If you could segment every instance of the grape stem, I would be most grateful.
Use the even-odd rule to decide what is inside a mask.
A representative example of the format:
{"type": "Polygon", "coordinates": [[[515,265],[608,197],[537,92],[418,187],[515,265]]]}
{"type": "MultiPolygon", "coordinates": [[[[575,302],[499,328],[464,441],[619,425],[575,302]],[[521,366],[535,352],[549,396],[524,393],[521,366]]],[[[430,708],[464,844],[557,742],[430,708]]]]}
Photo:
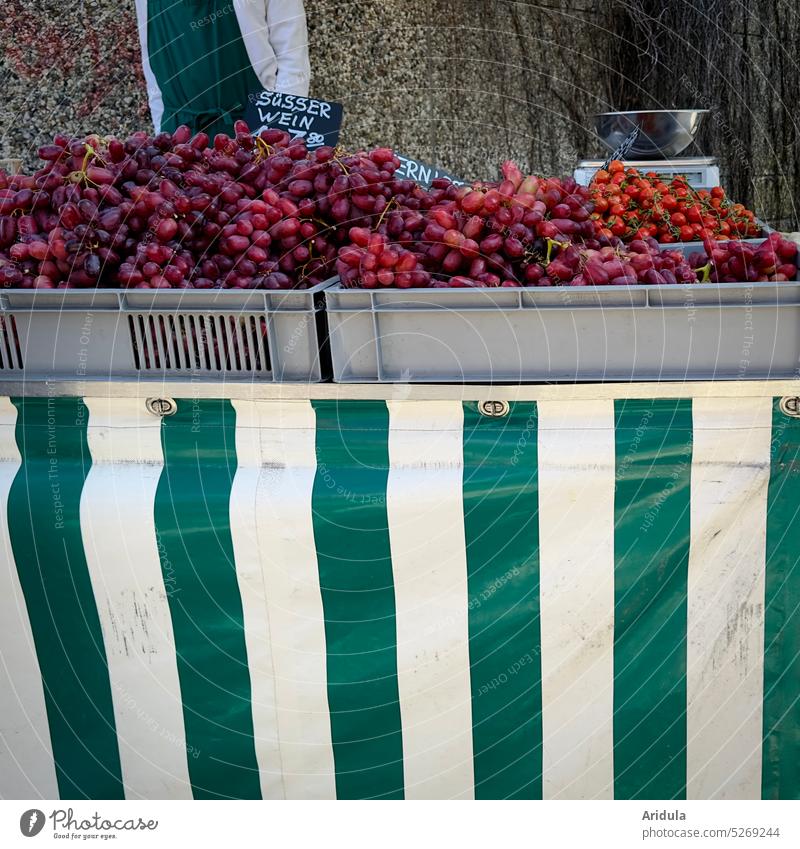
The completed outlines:
{"type": "Polygon", "coordinates": [[[105,167],[106,163],[92,145],[86,143],[87,150],[84,157],[80,170],[71,172],[64,178],[67,182],[76,183],[85,182],[97,186],[101,185],[88,178],[87,169],[89,163],[93,158],[97,158],[105,167]]]}
{"type": "Polygon", "coordinates": [[[345,150],[342,146],[338,146],[334,149],[333,160],[337,162],[343,170],[346,176],[349,176],[350,172],[345,164],[340,157],[346,154],[345,150]]]}
{"type": "Polygon", "coordinates": [[[386,205],[374,229],[377,231],[381,225],[387,213],[392,206],[392,205],[396,203],[396,200],[393,196],[386,205]]]}
{"type": "Polygon", "coordinates": [[[257,163],[264,158],[273,154],[273,147],[267,143],[258,135],[255,139],[257,150],[255,159],[257,163]]]}
{"type": "Polygon", "coordinates": [[[561,242],[548,238],[547,239],[547,252],[544,263],[544,267],[546,267],[550,264],[553,250],[555,246],[563,247],[567,247],[569,243],[561,242]]]}
{"type": "Polygon", "coordinates": [[[710,261],[705,265],[696,269],[696,272],[702,273],[702,277],[698,282],[703,283],[709,282],[712,265],[710,261]]]}

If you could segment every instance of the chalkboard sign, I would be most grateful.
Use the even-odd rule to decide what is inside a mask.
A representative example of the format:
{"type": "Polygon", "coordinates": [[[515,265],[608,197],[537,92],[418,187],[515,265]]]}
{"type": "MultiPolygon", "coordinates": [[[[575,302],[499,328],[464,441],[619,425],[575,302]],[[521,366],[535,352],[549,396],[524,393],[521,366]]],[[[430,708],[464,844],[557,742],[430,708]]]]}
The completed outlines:
{"type": "Polygon", "coordinates": [[[343,116],[343,106],[338,103],[267,90],[262,90],[248,96],[249,102],[245,112],[245,119],[255,135],[265,129],[281,129],[288,132],[294,137],[303,137],[309,149],[315,149],[324,145],[335,146],[338,142],[343,116]]]}
{"type": "Polygon", "coordinates": [[[395,173],[395,177],[401,179],[410,179],[415,181],[424,187],[429,187],[434,179],[443,178],[459,186],[467,185],[468,184],[454,177],[447,172],[434,166],[428,165],[397,153],[396,156],[401,162],[401,166],[395,173]]]}

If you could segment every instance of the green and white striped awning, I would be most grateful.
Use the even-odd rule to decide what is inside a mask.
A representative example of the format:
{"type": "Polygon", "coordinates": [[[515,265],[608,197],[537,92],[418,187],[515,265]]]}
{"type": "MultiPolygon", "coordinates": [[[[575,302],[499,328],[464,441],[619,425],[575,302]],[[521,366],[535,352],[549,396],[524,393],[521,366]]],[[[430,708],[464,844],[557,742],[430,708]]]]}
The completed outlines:
{"type": "Polygon", "coordinates": [[[516,401],[505,418],[483,417],[471,401],[179,400],[177,415],[161,420],[147,412],[142,399],[11,397],[0,399],[0,556],[0,796],[66,798],[800,798],[800,422],[781,413],[777,397],[516,401]]]}

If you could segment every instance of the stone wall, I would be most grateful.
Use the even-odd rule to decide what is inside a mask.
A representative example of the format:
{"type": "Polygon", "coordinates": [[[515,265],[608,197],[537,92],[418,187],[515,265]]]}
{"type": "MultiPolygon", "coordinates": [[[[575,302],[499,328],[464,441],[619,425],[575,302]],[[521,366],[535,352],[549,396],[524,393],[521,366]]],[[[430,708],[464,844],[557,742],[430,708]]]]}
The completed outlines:
{"type": "MultiPolygon", "coordinates": [[[[668,9],[657,18],[661,64],[653,71],[648,42],[654,29],[640,26],[647,13],[622,0],[547,0],[541,3],[487,0],[306,0],[313,72],[312,94],[345,103],[346,117],[342,140],[348,147],[386,143],[406,154],[435,163],[465,178],[494,177],[499,162],[510,156],[538,173],[569,173],[578,158],[602,152],[586,127],[590,113],[633,105],[663,108],[668,100],[692,98],[692,84],[702,104],[717,107],[703,138],[706,150],[718,153],[737,199],[764,205],[760,211],[787,228],[798,221],[793,200],[800,184],[799,144],[791,90],[800,77],[777,36],[778,28],[797,29],[796,4],[791,0],[675,0],[666,4],[639,3],[644,8],[668,9]],[[720,29],[720,48],[737,57],[748,73],[726,80],[712,44],[685,44],[686,9],[701,15],[704,5],[729,11],[735,26],[720,29]],[[686,74],[680,58],[690,54],[708,64],[708,75],[686,74]],[[762,5],[772,28],[747,23],[762,5]]],[[[4,101],[0,117],[0,157],[20,156],[30,162],[36,147],[55,131],[123,133],[149,124],[132,0],[6,0],[0,24],[0,76],[4,101]]]]}

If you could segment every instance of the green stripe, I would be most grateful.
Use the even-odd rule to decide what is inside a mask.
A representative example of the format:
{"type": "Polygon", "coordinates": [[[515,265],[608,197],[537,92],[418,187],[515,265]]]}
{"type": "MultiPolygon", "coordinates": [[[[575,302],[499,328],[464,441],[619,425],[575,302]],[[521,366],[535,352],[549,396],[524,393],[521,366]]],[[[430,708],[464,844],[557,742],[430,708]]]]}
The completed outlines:
{"type": "Polygon", "coordinates": [[[396,613],[386,506],[388,470],[388,411],[384,402],[318,402],[313,402],[317,420],[317,469],[313,491],[313,522],[325,621],[329,704],[338,798],[403,798],[402,738],[397,676],[396,639],[396,613]]]}
{"type": "Polygon", "coordinates": [[[771,466],[767,513],[764,674],[764,739],[762,753],[762,799],[800,799],[800,421],[780,413],[777,398],[774,405],[771,453],[771,466]]]}
{"type": "Polygon", "coordinates": [[[615,401],[616,433],[614,690],[614,743],[615,799],[684,799],[686,794],[686,648],[692,434],[691,400],[645,400],[615,401]]]}
{"type": "Polygon", "coordinates": [[[470,659],[471,671],[475,789],[476,799],[542,799],[542,736],[541,647],[539,609],[537,411],[534,403],[515,403],[506,418],[488,418],[480,414],[473,402],[464,404],[464,470],[463,493],[468,576],[470,659]]]}
{"type": "Polygon", "coordinates": [[[176,415],[163,419],[162,434],[164,464],[155,499],[155,522],[159,551],[174,632],[186,735],[189,774],[195,798],[261,799],[258,765],[255,753],[250,681],[244,632],[242,604],[238,587],[230,529],[229,500],[236,466],[234,409],[227,400],[180,401],[176,415]]]}
{"type": "Polygon", "coordinates": [[[124,798],[109,675],[101,628],[83,547],[80,523],[80,496],[91,465],[86,434],[88,411],[80,398],[29,398],[12,400],[18,410],[16,438],[23,462],[9,493],[8,516],[11,543],[31,625],[41,674],[60,797],[68,799],[124,798]]]}
{"type": "Polygon", "coordinates": [[[243,117],[249,94],[262,90],[262,85],[250,61],[237,18],[231,3],[226,0],[192,0],[185,2],[170,0],[147,0],[147,42],[150,64],[162,95],[164,113],[161,130],[171,132],[184,120],[196,131],[203,129],[212,136],[220,132],[232,132],[234,120],[243,117]]]}

